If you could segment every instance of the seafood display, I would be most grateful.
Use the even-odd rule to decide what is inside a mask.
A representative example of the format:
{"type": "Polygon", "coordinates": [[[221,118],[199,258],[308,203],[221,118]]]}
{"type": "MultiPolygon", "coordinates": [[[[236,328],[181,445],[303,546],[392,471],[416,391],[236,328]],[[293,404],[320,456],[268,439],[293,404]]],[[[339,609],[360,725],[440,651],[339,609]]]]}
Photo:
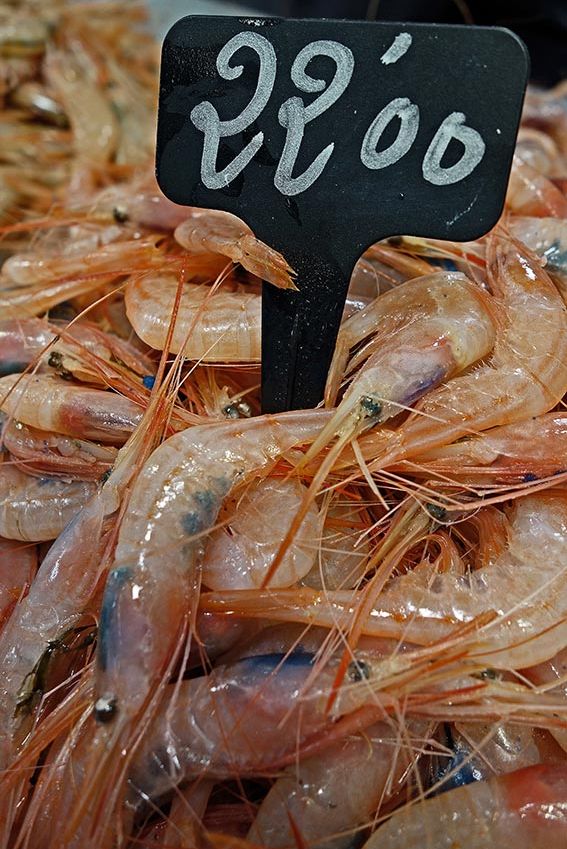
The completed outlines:
{"type": "Polygon", "coordinates": [[[461,244],[401,236],[371,246],[354,271],[323,402],[316,409],[260,414],[261,283],[294,290],[295,273],[286,260],[227,212],[179,207],[160,194],[152,174],[156,53],[137,4],[28,2],[0,7],[0,177],[0,849],[260,849],[393,849],[454,847],[560,849],[567,845],[567,112],[565,86],[528,92],[504,213],[494,229],[476,242],[461,244]]]}

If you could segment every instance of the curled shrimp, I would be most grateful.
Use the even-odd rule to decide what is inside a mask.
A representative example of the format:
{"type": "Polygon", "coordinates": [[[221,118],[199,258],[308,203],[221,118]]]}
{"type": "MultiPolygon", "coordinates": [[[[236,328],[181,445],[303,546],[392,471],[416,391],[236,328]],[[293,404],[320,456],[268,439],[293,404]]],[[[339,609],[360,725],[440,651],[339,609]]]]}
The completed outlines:
{"type": "Polygon", "coordinates": [[[516,153],[513,162],[506,199],[507,206],[516,214],[527,216],[548,216],[563,218],[567,218],[567,199],[561,191],[547,178],[534,168],[526,163],[516,153]]]}
{"type": "MultiPolygon", "coordinates": [[[[252,483],[238,500],[232,513],[229,506],[226,527],[221,527],[212,532],[206,545],[203,560],[203,582],[212,589],[243,589],[261,585],[267,569],[283,538],[303,497],[305,489],[297,479],[281,480],[268,478],[252,483]],[[278,528],[274,529],[272,517],[276,512],[279,517],[278,528]]],[[[320,526],[318,511],[313,506],[296,535],[294,543],[287,552],[273,586],[290,586],[306,575],[312,567],[316,552],[313,540],[319,536],[320,526]]]]}
{"type": "Polygon", "coordinates": [[[95,489],[94,484],[80,481],[67,482],[60,479],[33,477],[4,462],[0,467],[0,484],[2,495],[0,502],[0,536],[10,539],[26,541],[39,541],[55,539],[93,494],[95,489]]]}
{"type": "MultiPolygon", "coordinates": [[[[189,282],[184,283],[170,347],[172,353],[182,353],[187,359],[197,359],[207,362],[224,362],[259,361],[261,354],[261,296],[253,292],[228,292],[223,289],[211,295],[208,287],[189,282]]],[[[126,288],[125,299],[127,315],[136,333],[147,345],[158,350],[163,350],[167,336],[179,283],[174,275],[160,274],[159,276],[147,275],[131,278],[126,288]]]]}
{"type": "Polygon", "coordinates": [[[462,376],[453,377],[446,385],[430,393],[416,405],[416,410],[394,432],[376,431],[360,438],[363,455],[371,459],[369,469],[383,468],[398,461],[422,454],[431,449],[495,426],[521,421],[550,411],[567,390],[567,310],[557,290],[534,256],[520,244],[496,237],[492,241],[490,256],[490,280],[494,295],[499,297],[503,318],[499,323],[493,352],[488,361],[462,376]]]}
{"type": "Polygon", "coordinates": [[[174,235],[177,242],[193,254],[214,253],[229,257],[233,262],[241,264],[248,271],[280,288],[289,289],[297,288],[293,282],[293,272],[282,255],[256,238],[250,229],[239,219],[227,212],[216,210],[187,209],[187,219],[175,228],[174,235]]]}
{"type": "MultiPolygon", "coordinates": [[[[511,511],[508,547],[494,562],[467,575],[438,571],[433,564],[425,562],[422,567],[392,579],[362,623],[362,632],[374,636],[398,637],[425,646],[448,638],[461,625],[478,621],[479,625],[462,640],[474,647],[475,657],[496,668],[520,668],[534,665],[552,657],[567,640],[567,596],[565,592],[565,573],[564,552],[567,539],[567,500],[564,494],[551,491],[517,499],[511,511]],[[482,616],[491,616],[491,622],[482,624],[482,616]]],[[[351,592],[319,592],[303,589],[223,593],[204,595],[203,606],[208,610],[264,618],[276,615],[282,620],[348,627],[357,609],[357,596],[351,592]]]]}
{"type": "MultiPolygon", "coordinates": [[[[368,427],[385,421],[416,401],[422,395],[489,353],[494,343],[495,326],[486,304],[486,297],[462,275],[444,271],[408,282],[385,294],[344,324],[335,356],[337,362],[343,358],[343,354],[371,332],[378,332],[370,344],[370,356],[347,390],[335,414],[310,448],[305,458],[306,463],[326,445],[334,433],[348,440],[368,427]]],[[[333,382],[332,372],[328,381],[333,382]]]]}
{"type": "Polygon", "coordinates": [[[115,393],[74,385],[50,375],[37,374],[33,375],[12,375],[0,378],[0,409],[18,420],[35,428],[90,440],[119,444],[125,442],[142,418],[143,410],[135,403],[115,393]]]}
{"type": "Polygon", "coordinates": [[[520,849],[534,849],[540,847],[559,849],[564,846],[567,835],[567,767],[563,765],[548,766],[537,765],[452,790],[432,799],[421,801],[397,813],[364,844],[364,849],[417,849],[426,845],[446,849],[466,843],[470,849],[499,849],[511,842],[520,849]]]}

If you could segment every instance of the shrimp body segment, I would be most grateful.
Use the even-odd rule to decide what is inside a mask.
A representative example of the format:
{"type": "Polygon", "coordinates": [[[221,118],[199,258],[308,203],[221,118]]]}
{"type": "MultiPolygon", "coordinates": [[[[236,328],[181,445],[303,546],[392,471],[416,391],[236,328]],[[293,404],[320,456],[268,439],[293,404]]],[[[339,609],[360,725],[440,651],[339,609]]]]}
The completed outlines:
{"type": "Polygon", "coordinates": [[[447,849],[465,845],[470,849],[501,849],[506,846],[513,846],[519,849],[563,849],[567,843],[567,769],[564,765],[550,766],[536,765],[485,781],[475,782],[414,805],[397,813],[384,825],[380,827],[364,845],[364,849],[421,849],[425,846],[447,849]]]}
{"type": "Polygon", "coordinates": [[[178,243],[192,253],[215,253],[229,257],[234,263],[239,263],[250,272],[280,288],[296,288],[291,277],[294,273],[282,255],[256,238],[248,226],[238,218],[224,211],[192,208],[185,211],[190,216],[174,230],[174,237],[178,243]]]}
{"type": "Polygon", "coordinates": [[[95,491],[95,484],[79,481],[68,482],[55,478],[39,478],[28,475],[11,465],[5,463],[0,466],[0,535],[8,539],[27,541],[43,541],[55,539],[86,503],[95,491]]]}
{"type": "Polygon", "coordinates": [[[125,441],[141,419],[143,411],[137,404],[115,393],[73,385],[56,377],[40,374],[36,375],[12,375],[0,378],[0,409],[18,420],[38,429],[91,440],[119,444],[125,441]]]}
{"type": "MultiPolygon", "coordinates": [[[[209,296],[209,288],[192,283],[184,283],[170,347],[172,353],[183,353],[183,357],[210,362],[224,362],[259,361],[261,354],[261,295],[251,292],[228,292],[224,290],[209,296]]],[[[125,299],[127,315],[138,336],[148,345],[158,350],[163,350],[172,316],[178,283],[177,278],[169,273],[157,276],[147,275],[130,279],[126,290],[125,299]]]]}

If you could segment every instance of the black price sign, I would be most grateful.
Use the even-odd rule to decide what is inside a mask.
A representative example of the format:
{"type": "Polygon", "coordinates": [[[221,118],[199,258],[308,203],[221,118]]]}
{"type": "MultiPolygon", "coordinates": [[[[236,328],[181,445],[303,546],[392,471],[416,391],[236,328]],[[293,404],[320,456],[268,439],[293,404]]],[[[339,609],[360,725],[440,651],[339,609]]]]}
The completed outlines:
{"type": "Polygon", "coordinates": [[[506,29],[344,21],[214,17],[187,17],[175,24],[165,39],[162,57],[157,152],[157,177],[164,194],[179,204],[226,210],[243,219],[259,238],[281,252],[297,273],[298,293],[263,286],[262,401],[266,412],[316,405],[321,398],[352,270],[363,251],[376,240],[403,234],[462,241],[477,238],[494,226],[502,210],[528,73],[528,54],[519,39],[506,29]]]}

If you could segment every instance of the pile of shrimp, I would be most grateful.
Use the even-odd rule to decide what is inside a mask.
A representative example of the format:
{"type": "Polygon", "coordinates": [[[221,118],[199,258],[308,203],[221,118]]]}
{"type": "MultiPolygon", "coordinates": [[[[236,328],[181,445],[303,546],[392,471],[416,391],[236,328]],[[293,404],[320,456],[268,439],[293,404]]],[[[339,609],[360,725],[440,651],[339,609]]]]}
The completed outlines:
{"type": "Polygon", "coordinates": [[[40,37],[4,35],[8,138],[27,108],[40,156],[49,154],[45,116],[19,104],[26,68],[62,120],[52,131],[73,142],[62,181],[40,197],[21,189],[0,232],[5,258],[0,274],[0,849],[134,849],[138,847],[250,849],[474,847],[563,848],[567,843],[567,344],[567,105],[564,87],[528,93],[504,214],[492,233],[465,245],[401,236],[370,247],[354,270],[324,400],[317,409],[262,416],[260,402],[261,280],[288,290],[295,288],[293,268],[237,219],[224,213],[175,206],[158,193],[149,156],[122,159],[116,137],[101,159],[86,148],[75,96],[64,96],[64,80],[90,79],[94,107],[152,75],[143,54],[148,38],[109,2],[80,15],[81,4],[18,8],[18,22],[47,22],[40,37]],[[28,38],[38,49],[29,56],[17,53],[28,38]]]}

